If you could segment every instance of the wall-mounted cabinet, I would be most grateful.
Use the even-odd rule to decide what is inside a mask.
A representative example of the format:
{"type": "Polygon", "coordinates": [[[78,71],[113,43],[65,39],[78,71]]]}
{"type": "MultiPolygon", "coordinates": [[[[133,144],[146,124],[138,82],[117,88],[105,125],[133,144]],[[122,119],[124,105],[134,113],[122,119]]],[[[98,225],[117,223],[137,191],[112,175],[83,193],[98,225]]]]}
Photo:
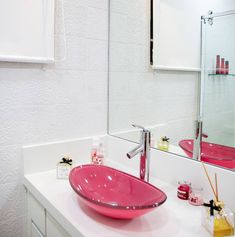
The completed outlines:
{"type": "Polygon", "coordinates": [[[6,0],[8,1],[0,0],[0,30],[1,34],[0,41],[0,61],[17,62],[49,63],[54,62],[54,0],[6,0]]]}

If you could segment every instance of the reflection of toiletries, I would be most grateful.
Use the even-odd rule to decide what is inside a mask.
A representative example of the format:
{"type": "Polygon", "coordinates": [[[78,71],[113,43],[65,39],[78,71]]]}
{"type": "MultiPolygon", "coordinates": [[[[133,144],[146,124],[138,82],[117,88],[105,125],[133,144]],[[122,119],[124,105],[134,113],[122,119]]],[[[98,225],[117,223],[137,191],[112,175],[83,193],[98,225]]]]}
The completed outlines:
{"type": "Polygon", "coordinates": [[[216,74],[220,74],[220,55],[216,55],[216,74]]]}
{"type": "Polygon", "coordinates": [[[179,185],[177,189],[177,197],[183,200],[188,200],[189,198],[189,194],[191,191],[191,183],[190,183],[186,181],[182,182],[178,182],[179,185]]]}
{"type": "Polygon", "coordinates": [[[189,195],[189,199],[188,199],[190,204],[197,206],[199,206],[203,204],[202,192],[203,190],[202,188],[198,188],[192,187],[190,192],[189,195]]]}
{"type": "Polygon", "coordinates": [[[221,65],[220,70],[220,74],[225,74],[225,59],[223,58],[221,58],[221,65]]]}
{"type": "Polygon", "coordinates": [[[169,141],[170,139],[165,136],[164,137],[160,137],[162,138],[158,141],[157,148],[164,151],[168,151],[169,149],[169,141]]]}
{"type": "Polygon", "coordinates": [[[229,61],[225,61],[225,74],[229,74],[229,61]]]}

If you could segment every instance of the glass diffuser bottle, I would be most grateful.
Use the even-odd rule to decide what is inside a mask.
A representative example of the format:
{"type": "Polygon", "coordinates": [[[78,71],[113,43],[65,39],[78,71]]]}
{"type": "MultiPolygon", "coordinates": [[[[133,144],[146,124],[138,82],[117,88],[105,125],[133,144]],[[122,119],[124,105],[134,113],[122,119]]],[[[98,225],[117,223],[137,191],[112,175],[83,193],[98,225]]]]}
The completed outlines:
{"type": "Polygon", "coordinates": [[[217,237],[232,236],[234,235],[234,213],[230,210],[226,208],[225,209],[223,205],[221,202],[217,203],[213,200],[211,200],[209,204],[204,204],[204,206],[202,210],[202,224],[205,228],[213,237],[217,237]]]}
{"type": "Polygon", "coordinates": [[[234,234],[234,214],[232,211],[225,207],[223,202],[219,200],[218,190],[217,183],[217,174],[215,174],[215,188],[213,187],[212,182],[205,167],[204,163],[202,163],[210,185],[215,197],[215,200],[210,200],[209,204],[208,202],[203,204],[202,215],[202,224],[209,233],[214,237],[218,237],[233,236],[234,234]]]}

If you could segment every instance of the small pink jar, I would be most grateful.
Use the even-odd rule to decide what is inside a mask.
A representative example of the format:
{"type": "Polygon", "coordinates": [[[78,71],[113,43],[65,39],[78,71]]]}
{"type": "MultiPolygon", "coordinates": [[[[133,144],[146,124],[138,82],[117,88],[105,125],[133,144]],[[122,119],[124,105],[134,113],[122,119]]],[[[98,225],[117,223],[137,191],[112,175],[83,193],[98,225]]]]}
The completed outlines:
{"type": "Polygon", "coordinates": [[[179,185],[177,189],[177,197],[183,200],[188,200],[190,191],[191,191],[191,183],[190,183],[186,181],[182,182],[178,182],[179,185]]]}
{"type": "Polygon", "coordinates": [[[191,192],[190,190],[188,202],[192,205],[199,206],[203,204],[204,203],[203,201],[203,197],[202,192],[203,194],[203,189],[197,188],[192,187],[191,192]]]}

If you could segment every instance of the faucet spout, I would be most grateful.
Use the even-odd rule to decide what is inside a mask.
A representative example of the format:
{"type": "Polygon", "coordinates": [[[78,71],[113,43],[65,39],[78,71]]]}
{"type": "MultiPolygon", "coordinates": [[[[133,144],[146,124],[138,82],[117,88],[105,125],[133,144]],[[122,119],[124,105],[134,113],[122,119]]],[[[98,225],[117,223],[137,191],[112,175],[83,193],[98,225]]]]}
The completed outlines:
{"type": "Polygon", "coordinates": [[[127,153],[127,157],[130,159],[137,155],[138,154],[143,152],[143,145],[139,144],[141,145],[139,145],[127,153]]]}
{"type": "Polygon", "coordinates": [[[150,161],[150,150],[151,146],[150,145],[151,135],[150,131],[142,127],[137,125],[132,125],[135,127],[141,128],[142,130],[140,142],[140,144],[129,152],[127,153],[127,157],[130,159],[137,155],[138,154],[140,154],[140,179],[145,180],[148,182],[149,180],[150,161]]]}

